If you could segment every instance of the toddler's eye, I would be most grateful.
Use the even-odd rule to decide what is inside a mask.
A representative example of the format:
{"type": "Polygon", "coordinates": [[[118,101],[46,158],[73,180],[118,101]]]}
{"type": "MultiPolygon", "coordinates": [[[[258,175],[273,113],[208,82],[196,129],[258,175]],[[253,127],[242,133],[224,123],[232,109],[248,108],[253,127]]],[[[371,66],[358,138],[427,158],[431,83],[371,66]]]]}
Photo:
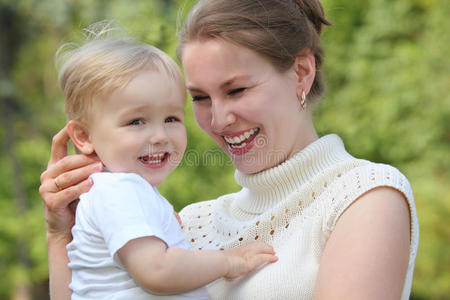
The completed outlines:
{"type": "Polygon", "coordinates": [[[165,119],[165,123],[177,122],[175,121],[179,120],[175,117],[169,117],[165,119]]]}
{"type": "Polygon", "coordinates": [[[141,119],[136,119],[132,121],[128,124],[131,125],[140,125],[144,124],[144,121],[141,119]]]}

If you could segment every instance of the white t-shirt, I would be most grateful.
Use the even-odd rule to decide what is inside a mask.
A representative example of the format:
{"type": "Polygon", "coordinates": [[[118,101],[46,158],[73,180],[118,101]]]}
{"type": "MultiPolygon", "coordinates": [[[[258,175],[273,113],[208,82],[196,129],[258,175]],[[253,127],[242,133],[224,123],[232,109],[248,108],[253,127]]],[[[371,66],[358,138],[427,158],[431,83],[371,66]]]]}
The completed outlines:
{"type": "Polygon", "coordinates": [[[187,293],[169,296],[154,295],[137,285],[118,259],[117,251],[129,241],[141,237],[154,236],[164,241],[169,247],[190,248],[173,213],[173,206],[154,188],[139,175],[128,173],[104,173],[91,174],[94,184],[90,191],[80,196],[80,201],[77,207],[75,225],[72,230],[73,241],[67,245],[68,254],[70,261],[69,266],[72,270],[72,281],[69,287],[73,290],[72,299],[208,299],[206,289],[202,288],[187,293]]]}

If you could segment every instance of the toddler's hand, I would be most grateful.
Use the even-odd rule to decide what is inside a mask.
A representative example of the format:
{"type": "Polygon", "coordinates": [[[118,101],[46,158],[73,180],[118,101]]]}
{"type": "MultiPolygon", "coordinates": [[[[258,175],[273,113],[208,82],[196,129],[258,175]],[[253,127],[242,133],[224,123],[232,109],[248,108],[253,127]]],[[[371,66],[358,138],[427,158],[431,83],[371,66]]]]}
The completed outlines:
{"type": "Polygon", "coordinates": [[[265,243],[261,242],[253,242],[248,244],[234,249],[224,250],[224,253],[227,259],[229,266],[228,273],[223,277],[230,279],[238,277],[247,273],[251,271],[258,266],[264,263],[271,263],[275,262],[279,259],[275,254],[273,247],[265,243]]]}

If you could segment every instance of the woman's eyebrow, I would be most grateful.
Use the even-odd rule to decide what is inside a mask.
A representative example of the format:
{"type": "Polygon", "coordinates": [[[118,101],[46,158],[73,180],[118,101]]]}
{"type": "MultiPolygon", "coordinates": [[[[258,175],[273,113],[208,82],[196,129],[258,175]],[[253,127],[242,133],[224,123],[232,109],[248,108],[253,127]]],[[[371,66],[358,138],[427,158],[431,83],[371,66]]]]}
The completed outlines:
{"type": "MultiPolygon", "coordinates": [[[[237,81],[243,81],[248,80],[252,77],[249,75],[236,75],[234,76],[233,76],[220,85],[220,89],[224,90],[228,88],[237,81]]],[[[187,87],[188,92],[200,93],[204,93],[201,89],[194,86],[188,84],[187,87]]]]}
{"type": "MultiPolygon", "coordinates": [[[[251,78],[251,76],[249,75],[236,75],[227,80],[223,83],[220,86],[221,89],[225,89],[237,81],[243,80],[247,80],[251,78]]],[[[193,92],[203,93],[203,91],[201,89],[194,86],[192,86],[188,85],[187,88],[188,91],[193,92]]]]}
{"type": "Polygon", "coordinates": [[[226,88],[233,84],[234,82],[242,80],[247,80],[252,76],[246,75],[238,75],[231,77],[231,78],[222,84],[220,85],[221,89],[225,89],[226,88]]]}

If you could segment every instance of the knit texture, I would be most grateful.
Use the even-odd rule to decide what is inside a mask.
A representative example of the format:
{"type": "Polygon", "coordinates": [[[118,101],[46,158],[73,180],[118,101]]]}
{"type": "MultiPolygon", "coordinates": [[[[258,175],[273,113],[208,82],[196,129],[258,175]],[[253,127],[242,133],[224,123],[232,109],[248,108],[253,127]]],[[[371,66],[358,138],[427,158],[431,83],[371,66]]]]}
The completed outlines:
{"type": "Polygon", "coordinates": [[[321,256],[327,241],[339,217],[351,203],[368,191],[381,186],[394,188],[403,194],[408,201],[411,217],[411,235],[410,258],[402,299],[408,299],[411,288],[412,278],[418,242],[418,224],[412,191],[406,178],[396,169],[390,166],[357,159],[347,153],[341,140],[337,135],[327,135],[313,143],[280,165],[256,174],[249,175],[236,171],[235,179],[242,188],[239,192],[222,196],[217,199],[189,205],[180,212],[183,223],[182,229],[194,249],[225,249],[235,247],[256,240],[266,242],[274,246],[279,261],[234,280],[219,279],[210,285],[208,289],[211,299],[312,299],[321,256]]]}

